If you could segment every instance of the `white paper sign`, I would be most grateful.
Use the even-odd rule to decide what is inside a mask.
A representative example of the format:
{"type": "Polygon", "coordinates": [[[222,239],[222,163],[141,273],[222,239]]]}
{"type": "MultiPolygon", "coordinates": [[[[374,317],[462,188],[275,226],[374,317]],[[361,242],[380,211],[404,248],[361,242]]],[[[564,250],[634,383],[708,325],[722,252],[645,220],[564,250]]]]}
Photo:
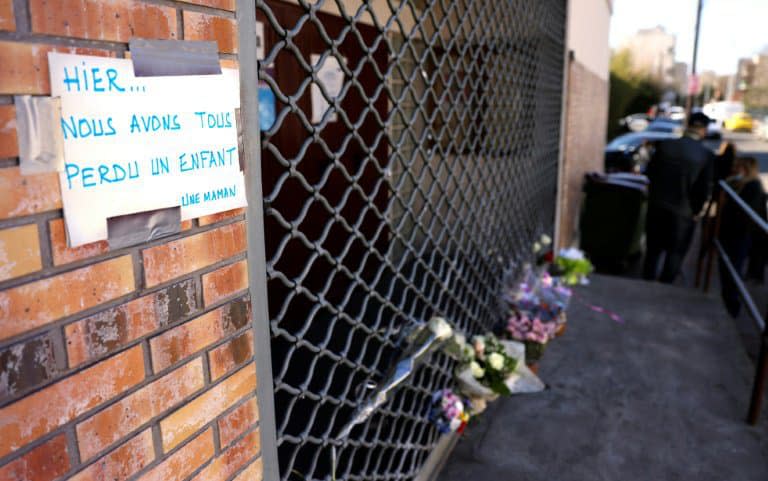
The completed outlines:
{"type": "Polygon", "coordinates": [[[236,72],[227,69],[220,75],[156,77],[135,77],[131,60],[51,53],[49,55],[52,95],[61,97],[61,126],[64,142],[65,165],[60,178],[65,217],[70,245],[75,246],[107,238],[107,218],[115,216],[181,205],[182,220],[240,207],[246,204],[243,175],[239,163],[235,110],[239,105],[239,89],[236,72]]]}
{"type": "Polygon", "coordinates": [[[256,50],[257,60],[263,60],[265,57],[265,46],[266,46],[264,30],[264,23],[257,21],[256,24],[256,50]]]}
{"type": "MultiPolygon", "coordinates": [[[[340,95],[344,80],[344,73],[338,59],[333,56],[329,56],[323,62],[319,69],[318,74],[319,80],[328,95],[333,99],[337,98],[340,95]]],[[[317,124],[321,122],[324,116],[330,107],[329,103],[316,83],[312,83],[311,88],[312,118],[312,124],[317,124]]],[[[316,54],[312,54],[310,59],[313,65],[317,65],[322,55],[316,54]]],[[[338,114],[334,111],[329,120],[334,121],[338,121],[338,114]]]]}

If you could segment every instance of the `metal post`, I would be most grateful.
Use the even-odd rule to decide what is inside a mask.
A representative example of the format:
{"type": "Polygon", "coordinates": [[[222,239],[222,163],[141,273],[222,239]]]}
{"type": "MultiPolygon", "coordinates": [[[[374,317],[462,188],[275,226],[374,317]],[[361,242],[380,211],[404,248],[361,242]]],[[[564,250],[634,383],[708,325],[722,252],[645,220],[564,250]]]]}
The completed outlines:
{"type": "MultiPolygon", "coordinates": [[[[693,51],[692,68],[692,76],[695,76],[697,72],[697,59],[700,25],[701,16],[703,5],[703,0],[698,0],[697,12],[695,28],[694,47],[693,51]]],[[[693,106],[693,96],[689,90],[687,100],[686,112],[690,115],[693,106]]]]}
{"type": "Polygon", "coordinates": [[[767,340],[768,332],[763,331],[761,338],[761,344],[759,356],[757,362],[755,376],[753,383],[753,387],[747,421],[751,425],[755,425],[759,419],[760,411],[766,385],[766,378],[768,375],[768,344],[767,340]]]}
{"type": "Polygon", "coordinates": [[[261,153],[258,96],[258,72],[256,20],[256,9],[254,0],[237,0],[236,9],[238,29],[239,52],[238,56],[241,106],[240,110],[243,135],[243,154],[245,161],[245,183],[248,206],[246,213],[249,290],[252,307],[253,323],[255,334],[254,344],[258,382],[257,395],[259,410],[259,427],[261,439],[261,453],[263,465],[263,480],[273,481],[279,478],[271,355],[271,341],[267,300],[266,258],[265,253],[262,187],[261,180],[261,153]]]}

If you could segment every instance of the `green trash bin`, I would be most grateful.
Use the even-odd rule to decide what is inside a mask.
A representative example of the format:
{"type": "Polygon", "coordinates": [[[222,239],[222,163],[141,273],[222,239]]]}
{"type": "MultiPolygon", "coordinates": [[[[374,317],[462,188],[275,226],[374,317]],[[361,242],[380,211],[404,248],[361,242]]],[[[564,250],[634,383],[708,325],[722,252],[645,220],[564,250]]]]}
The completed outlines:
{"type": "Polygon", "coordinates": [[[642,256],[649,181],[644,175],[623,173],[613,174],[604,174],[590,173],[585,176],[584,195],[579,223],[580,246],[591,260],[598,272],[615,273],[625,273],[642,256]]]}

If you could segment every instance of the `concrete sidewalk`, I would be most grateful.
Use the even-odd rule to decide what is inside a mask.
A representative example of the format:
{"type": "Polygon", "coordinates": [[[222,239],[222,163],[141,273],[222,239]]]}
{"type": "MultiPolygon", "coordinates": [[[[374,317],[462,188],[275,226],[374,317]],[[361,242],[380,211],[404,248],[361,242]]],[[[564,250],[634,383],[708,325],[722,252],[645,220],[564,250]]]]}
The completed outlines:
{"type": "Polygon", "coordinates": [[[472,423],[436,479],[442,481],[565,480],[648,481],[691,480],[704,481],[768,481],[768,406],[764,407],[761,423],[755,428],[744,423],[751,389],[753,369],[732,322],[716,297],[707,297],[692,289],[666,286],[628,279],[594,276],[591,287],[578,289],[577,299],[570,308],[567,334],[550,345],[541,364],[540,375],[551,387],[544,393],[507,398],[494,403],[479,420],[472,423]],[[619,313],[626,320],[622,325],[584,305],[596,304],[619,313]]]}

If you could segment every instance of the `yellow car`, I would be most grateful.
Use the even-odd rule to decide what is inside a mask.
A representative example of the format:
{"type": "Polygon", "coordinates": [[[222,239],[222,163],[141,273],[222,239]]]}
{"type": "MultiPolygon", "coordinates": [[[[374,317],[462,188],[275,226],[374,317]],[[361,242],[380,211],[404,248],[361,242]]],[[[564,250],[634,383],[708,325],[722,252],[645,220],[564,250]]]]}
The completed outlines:
{"type": "Polygon", "coordinates": [[[725,129],[732,131],[747,131],[751,132],[753,129],[753,119],[748,113],[742,112],[733,114],[729,119],[725,120],[724,125],[725,129]]]}

